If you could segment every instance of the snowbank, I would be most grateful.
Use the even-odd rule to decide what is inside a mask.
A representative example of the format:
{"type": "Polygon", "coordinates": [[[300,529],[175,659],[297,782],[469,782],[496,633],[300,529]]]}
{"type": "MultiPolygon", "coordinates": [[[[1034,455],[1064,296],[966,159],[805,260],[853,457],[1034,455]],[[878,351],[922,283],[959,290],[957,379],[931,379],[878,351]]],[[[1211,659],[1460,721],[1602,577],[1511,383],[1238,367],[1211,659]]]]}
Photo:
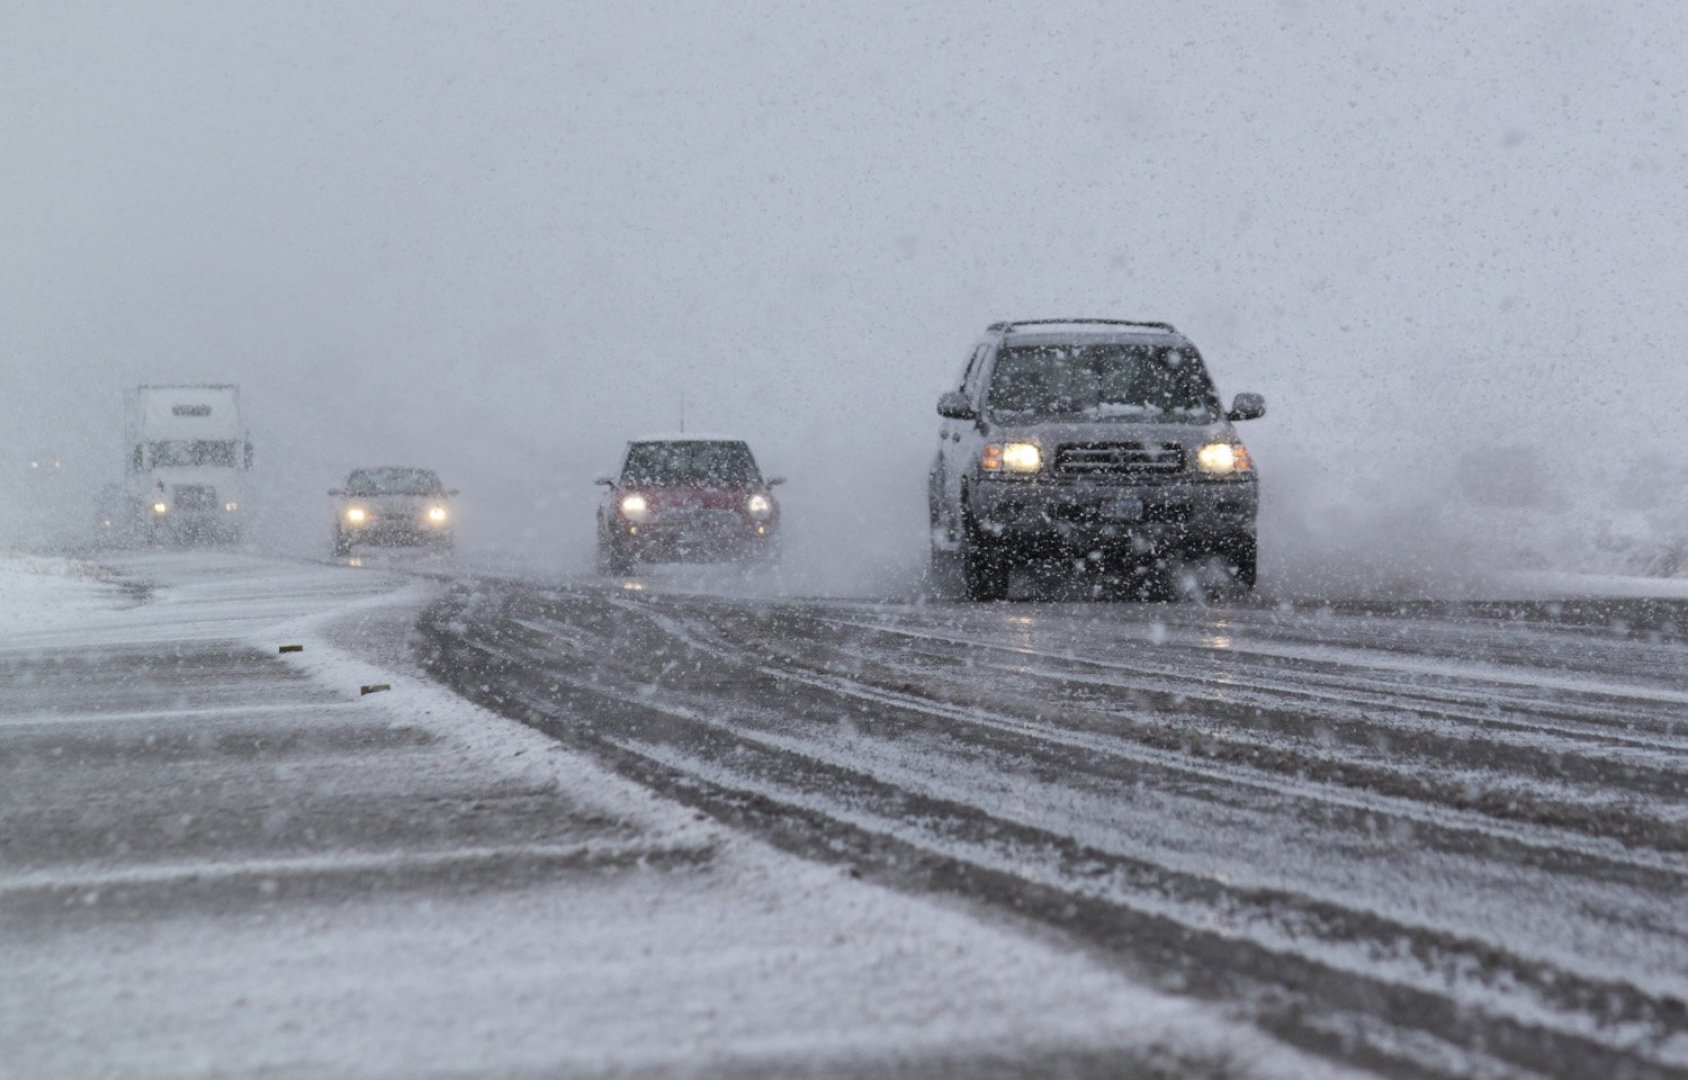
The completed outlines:
{"type": "Polygon", "coordinates": [[[114,582],[98,567],[78,561],[5,552],[0,554],[0,634],[22,633],[71,625],[81,622],[91,613],[114,610],[126,606],[133,594],[114,582]]]}

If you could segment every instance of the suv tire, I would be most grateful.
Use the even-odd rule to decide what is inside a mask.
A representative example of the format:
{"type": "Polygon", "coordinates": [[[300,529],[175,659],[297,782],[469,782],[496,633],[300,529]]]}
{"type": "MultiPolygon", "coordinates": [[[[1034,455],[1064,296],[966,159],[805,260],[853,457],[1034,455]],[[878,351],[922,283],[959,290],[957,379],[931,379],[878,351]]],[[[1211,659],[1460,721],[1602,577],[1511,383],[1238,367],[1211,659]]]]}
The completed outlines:
{"type": "Polygon", "coordinates": [[[969,536],[963,545],[961,556],[963,587],[966,598],[973,601],[999,601],[1007,598],[1011,563],[1001,545],[989,542],[978,536],[969,536]]]}
{"type": "Polygon", "coordinates": [[[1218,546],[1217,553],[1228,559],[1234,569],[1236,585],[1243,591],[1251,591],[1256,587],[1257,573],[1257,539],[1253,533],[1237,533],[1218,546]]]}

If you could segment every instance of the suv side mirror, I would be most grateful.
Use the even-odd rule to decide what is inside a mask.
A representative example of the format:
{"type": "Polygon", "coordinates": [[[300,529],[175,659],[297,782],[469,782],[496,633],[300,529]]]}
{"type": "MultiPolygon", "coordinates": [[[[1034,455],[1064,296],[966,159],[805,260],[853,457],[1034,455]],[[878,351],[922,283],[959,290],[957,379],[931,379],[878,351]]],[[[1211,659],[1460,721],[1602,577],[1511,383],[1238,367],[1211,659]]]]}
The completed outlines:
{"type": "Polygon", "coordinates": [[[1226,418],[1232,421],[1241,421],[1255,419],[1262,417],[1266,414],[1266,403],[1264,397],[1257,393],[1239,393],[1234,399],[1232,407],[1226,418]]]}
{"type": "Polygon", "coordinates": [[[969,420],[976,419],[978,415],[964,394],[958,391],[950,391],[941,396],[937,405],[937,411],[940,416],[950,419],[961,420],[969,420]]]}
{"type": "Polygon", "coordinates": [[[786,483],[787,478],[783,476],[773,476],[767,478],[765,481],[766,486],[772,487],[786,483]]]}
{"type": "Polygon", "coordinates": [[[345,493],[343,489],[336,488],[328,490],[328,495],[332,497],[342,497],[345,493]]]}
{"type": "Polygon", "coordinates": [[[616,486],[613,477],[600,475],[594,479],[594,484],[611,487],[616,486]]]}
{"type": "Polygon", "coordinates": [[[447,489],[445,493],[449,497],[455,497],[460,495],[460,489],[447,489]]]}

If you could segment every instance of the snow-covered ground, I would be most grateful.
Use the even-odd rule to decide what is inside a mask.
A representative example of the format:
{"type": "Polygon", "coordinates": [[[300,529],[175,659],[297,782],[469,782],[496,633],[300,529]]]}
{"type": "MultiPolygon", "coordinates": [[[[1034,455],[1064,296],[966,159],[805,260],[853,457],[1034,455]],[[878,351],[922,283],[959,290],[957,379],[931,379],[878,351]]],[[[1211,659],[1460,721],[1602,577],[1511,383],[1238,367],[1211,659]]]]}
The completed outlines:
{"type": "Polygon", "coordinates": [[[89,563],[15,553],[0,553],[0,628],[11,638],[57,627],[74,627],[124,605],[125,592],[109,572],[89,563]]]}
{"type": "Polygon", "coordinates": [[[0,947],[0,1076],[369,1076],[890,1071],[921,1075],[1034,1074],[1059,1065],[1082,1075],[1171,1074],[1304,1077],[1335,1072],[1213,1009],[1161,993],[1055,941],[780,854],[614,777],[535,732],[470,705],[418,676],[407,657],[412,616],[437,587],[379,571],[203,553],[123,556],[105,567],[13,555],[0,564],[0,947]]]}

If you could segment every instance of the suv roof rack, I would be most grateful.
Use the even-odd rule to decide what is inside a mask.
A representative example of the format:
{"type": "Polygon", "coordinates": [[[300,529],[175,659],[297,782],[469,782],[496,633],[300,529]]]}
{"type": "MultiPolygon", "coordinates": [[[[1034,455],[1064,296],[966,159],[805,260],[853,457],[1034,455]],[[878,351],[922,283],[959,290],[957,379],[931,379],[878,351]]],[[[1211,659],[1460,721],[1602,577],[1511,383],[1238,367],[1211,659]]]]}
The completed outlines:
{"type": "Polygon", "coordinates": [[[993,323],[987,328],[987,332],[1011,332],[1023,327],[1064,324],[1127,326],[1152,329],[1172,333],[1178,332],[1172,324],[1165,322],[1152,322],[1095,318],[1065,318],[1004,321],[993,323]]]}

